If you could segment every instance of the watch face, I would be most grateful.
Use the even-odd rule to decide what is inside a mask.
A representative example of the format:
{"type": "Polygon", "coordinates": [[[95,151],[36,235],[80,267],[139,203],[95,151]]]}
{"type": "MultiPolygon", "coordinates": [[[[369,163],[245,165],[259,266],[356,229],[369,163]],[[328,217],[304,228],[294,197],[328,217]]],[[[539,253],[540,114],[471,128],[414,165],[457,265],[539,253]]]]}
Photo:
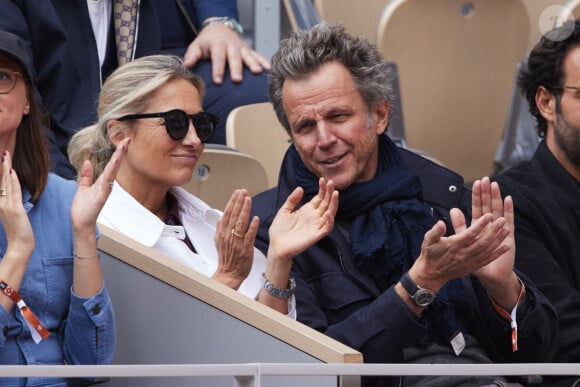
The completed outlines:
{"type": "Polygon", "coordinates": [[[421,307],[424,307],[428,305],[434,301],[435,295],[433,292],[427,289],[420,289],[418,290],[417,290],[413,297],[413,302],[414,300],[415,304],[421,307]]]}

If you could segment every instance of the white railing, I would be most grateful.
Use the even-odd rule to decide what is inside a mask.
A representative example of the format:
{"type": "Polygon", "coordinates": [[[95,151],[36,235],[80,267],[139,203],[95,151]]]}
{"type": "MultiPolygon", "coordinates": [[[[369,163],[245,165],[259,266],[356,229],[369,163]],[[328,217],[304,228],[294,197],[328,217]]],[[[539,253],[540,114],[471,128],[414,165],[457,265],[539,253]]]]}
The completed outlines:
{"type": "Polygon", "coordinates": [[[500,375],[504,376],[527,375],[571,375],[580,376],[580,363],[529,363],[507,364],[343,364],[263,363],[248,363],[246,364],[168,364],[126,365],[93,365],[81,366],[63,365],[59,366],[33,365],[0,366],[0,385],[2,377],[94,377],[98,378],[149,377],[199,377],[232,376],[234,387],[260,387],[263,376],[362,376],[451,375],[500,375]]]}

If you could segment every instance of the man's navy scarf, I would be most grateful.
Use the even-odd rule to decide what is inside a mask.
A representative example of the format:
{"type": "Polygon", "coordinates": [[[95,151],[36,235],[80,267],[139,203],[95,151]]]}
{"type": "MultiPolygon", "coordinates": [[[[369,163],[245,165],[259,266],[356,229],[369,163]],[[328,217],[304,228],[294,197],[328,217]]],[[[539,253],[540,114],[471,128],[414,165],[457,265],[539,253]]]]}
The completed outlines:
{"type": "MultiPolygon", "coordinates": [[[[404,165],[397,147],[387,135],[380,135],[379,140],[379,156],[377,172],[374,178],[368,182],[355,183],[340,192],[337,219],[351,225],[350,232],[351,246],[357,268],[374,281],[381,291],[397,283],[402,275],[414,262],[419,255],[424,235],[436,223],[431,207],[423,201],[422,188],[419,178],[404,165]]],[[[441,341],[448,342],[449,336],[459,329],[456,323],[457,307],[466,307],[464,300],[462,287],[459,280],[449,282],[438,294],[435,302],[429,306],[423,314],[432,334],[439,337],[441,341]]],[[[318,193],[318,178],[306,168],[294,146],[289,150],[296,174],[297,184],[306,191],[302,202],[307,202],[318,193]]]]}

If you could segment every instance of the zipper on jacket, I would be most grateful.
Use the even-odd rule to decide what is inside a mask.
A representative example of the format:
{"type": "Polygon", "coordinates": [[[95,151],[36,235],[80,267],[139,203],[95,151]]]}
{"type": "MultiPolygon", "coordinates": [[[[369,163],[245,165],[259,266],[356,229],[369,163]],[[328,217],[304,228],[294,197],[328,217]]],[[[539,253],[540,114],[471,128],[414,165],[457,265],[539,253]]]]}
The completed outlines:
{"type": "Polygon", "coordinates": [[[357,283],[361,287],[370,291],[366,285],[347,270],[345,264],[344,266],[343,256],[342,256],[340,248],[338,244],[334,239],[330,238],[329,239],[331,240],[335,247],[337,252],[340,265],[343,271],[352,281],[357,283]]]}

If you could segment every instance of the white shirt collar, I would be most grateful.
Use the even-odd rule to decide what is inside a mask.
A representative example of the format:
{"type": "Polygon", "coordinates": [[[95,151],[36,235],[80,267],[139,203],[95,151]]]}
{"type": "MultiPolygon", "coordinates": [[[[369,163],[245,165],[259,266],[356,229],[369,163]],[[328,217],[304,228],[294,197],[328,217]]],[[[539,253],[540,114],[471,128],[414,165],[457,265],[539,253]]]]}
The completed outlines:
{"type": "MultiPolygon", "coordinates": [[[[167,227],[172,228],[182,229],[182,226],[168,226],[155,215],[141,204],[131,195],[115,182],[111,193],[98,217],[98,222],[104,225],[112,228],[125,234],[131,238],[148,247],[152,247],[156,244],[167,227]]],[[[181,187],[174,187],[169,191],[178,198],[180,212],[187,213],[189,216],[201,218],[207,223],[215,227],[218,219],[223,215],[220,211],[213,209],[200,199],[191,194],[181,187]],[[179,200],[179,199],[187,197],[187,200],[179,200]]]]}

